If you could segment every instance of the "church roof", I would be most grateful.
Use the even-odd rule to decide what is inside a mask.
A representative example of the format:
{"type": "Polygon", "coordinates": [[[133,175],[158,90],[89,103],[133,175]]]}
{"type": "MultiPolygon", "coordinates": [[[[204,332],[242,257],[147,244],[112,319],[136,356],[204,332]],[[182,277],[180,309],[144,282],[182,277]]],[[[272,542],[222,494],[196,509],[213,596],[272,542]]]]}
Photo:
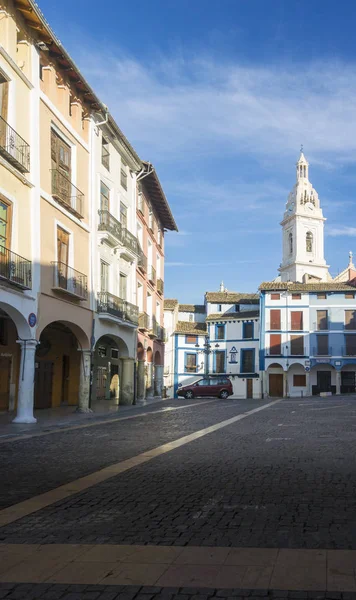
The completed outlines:
{"type": "Polygon", "coordinates": [[[309,283],[287,282],[277,282],[274,281],[270,282],[264,282],[258,287],[262,291],[300,291],[321,292],[342,291],[349,292],[347,291],[355,292],[355,286],[343,283],[331,282],[309,283]]]}
{"type": "Polygon", "coordinates": [[[255,293],[254,294],[248,293],[226,292],[206,292],[205,297],[207,302],[219,303],[224,304],[234,303],[257,304],[259,303],[259,295],[255,293]]]}
{"type": "Polygon", "coordinates": [[[205,313],[205,305],[189,304],[179,304],[179,311],[182,312],[205,313]]]}
{"type": "Polygon", "coordinates": [[[304,151],[301,151],[300,156],[298,160],[298,163],[296,164],[305,164],[309,165],[308,161],[307,161],[303,152],[304,151]]]}
{"type": "Polygon", "coordinates": [[[175,308],[178,304],[178,300],[176,299],[165,299],[164,302],[164,309],[167,310],[174,310],[175,308]]]}
{"type": "Polygon", "coordinates": [[[217,313],[211,314],[207,317],[206,321],[225,321],[249,319],[258,318],[259,316],[259,310],[255,310],[251,311],[245,311],[230,313],[220,314],[222,313],[217,313]]]}
{"type": "Polygon", "coordinates": [[[178,321],[176,325],[175,333],[179,333],[195,335],[207,335],[207,330],[206,323],[194,322],[182,321],[178,321]]]}

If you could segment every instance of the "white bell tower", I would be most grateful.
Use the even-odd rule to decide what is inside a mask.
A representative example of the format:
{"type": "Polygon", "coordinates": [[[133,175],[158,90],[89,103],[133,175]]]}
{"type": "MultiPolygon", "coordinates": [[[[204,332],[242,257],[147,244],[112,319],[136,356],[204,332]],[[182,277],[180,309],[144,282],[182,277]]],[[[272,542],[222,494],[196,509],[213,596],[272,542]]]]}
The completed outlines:
{"type": "Polygon", "coordinates": [[[305,282],[332,280],[324,257],[324,223],[325,219],[321,210],[318,195],[309,180],[309,164],[306,159],[301,148],[301,153],[297,164],[296,183],[289,195],[283,219],[281,223],[283,230],[283,258],[279,269],[282,281],[305,282]]]}

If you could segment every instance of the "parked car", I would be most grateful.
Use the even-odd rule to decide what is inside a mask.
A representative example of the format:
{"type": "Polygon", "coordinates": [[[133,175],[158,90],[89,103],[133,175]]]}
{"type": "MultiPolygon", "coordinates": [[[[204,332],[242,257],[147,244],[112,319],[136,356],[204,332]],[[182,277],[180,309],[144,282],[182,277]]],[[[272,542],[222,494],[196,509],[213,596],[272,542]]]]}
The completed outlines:
{"type": "Polygon", "coordinates": [[[208,396],[213,396],[225,399],[233,394],[232,382],[226,377],[208,377],[194,382],[188,385],[182,386],[178,388],[177,395],[185,397],[187,399],[191,399],[195,397],[208,396]]]}

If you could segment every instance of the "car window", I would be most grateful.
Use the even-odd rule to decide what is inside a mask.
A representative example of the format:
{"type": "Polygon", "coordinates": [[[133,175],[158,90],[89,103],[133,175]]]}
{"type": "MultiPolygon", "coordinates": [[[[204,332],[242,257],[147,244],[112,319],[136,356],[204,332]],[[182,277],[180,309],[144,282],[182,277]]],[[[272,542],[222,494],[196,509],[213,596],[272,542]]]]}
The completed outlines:
{"type": "Polygon", "coordinates": [[[204,379],[199,381],[198,380],[197,385],[202,386],[209,385],[209,381],[208,380],[204,380],[204,379]]]}
{"type": "Polygon", "coordinates": [[[219,385],[220,383],[220,379],[218,378],[211,378],[209,384],[212,386],[219,385]]]}

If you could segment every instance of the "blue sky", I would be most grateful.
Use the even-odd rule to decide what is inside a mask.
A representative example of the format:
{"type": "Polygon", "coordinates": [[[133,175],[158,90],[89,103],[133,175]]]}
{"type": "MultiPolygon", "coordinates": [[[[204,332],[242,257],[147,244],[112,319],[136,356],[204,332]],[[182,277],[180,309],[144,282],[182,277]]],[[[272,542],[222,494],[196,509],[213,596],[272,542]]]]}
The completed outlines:
{"type": "Polygon", "coordinates": [[[281,258],[281,220],[288,194],[295,181],[295,166],[301,144],[310,163],[310,178],[317,191],[326,217],[325,254],[333,275],[347,266],[349,249],[356,252],[356,44],[354,32],[356,2],[345,0],[338,5],[330,0],[275,0],[271,3],[260,0],[158,0],[130,2],[107,0],[101,6],[91,0],[61,0],[61,12],[55,0],[39,0],[39,4],[50,24],[142,158],[154,163],[181,232],[166,235],[165,297],[178,297],[181,302],[202,302],[204,292],[217,289],[222,278],[228,290],[255,291],[261,281],[275,278],[281,258]]]}

